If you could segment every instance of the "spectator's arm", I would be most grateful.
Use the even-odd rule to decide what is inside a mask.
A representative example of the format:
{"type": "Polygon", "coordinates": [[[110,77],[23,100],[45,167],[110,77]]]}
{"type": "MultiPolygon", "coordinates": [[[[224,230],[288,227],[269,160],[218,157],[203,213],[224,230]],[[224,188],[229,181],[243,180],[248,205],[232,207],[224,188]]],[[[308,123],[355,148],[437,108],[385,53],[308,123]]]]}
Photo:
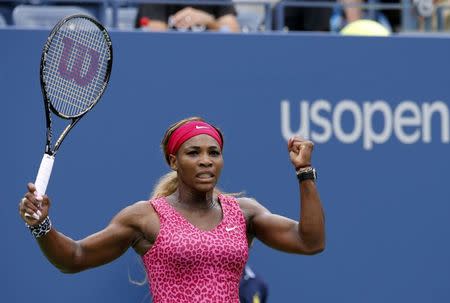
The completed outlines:
{"type": "Polygon", "coordinates": [[[156,20],[150,21],[152,20],[150,20],[147,25],[144,25],[140,27],[142,28],[151,31],[165,31],[169,28],[168,27],[167,23],[162,21],[156,20]]]}
{"type": "Polygon", "coordinates": [[[214,30],[227,29],[231,32],[238,32],[240,31],[240,27],[236,17],[232,14],[228,14],[218,18],[214,23],[214,24],[208,26],[209,29],[214,30]]]}
{"type": "Polygon", "coordinates": [[[235,32],[239,32],[239,25],[236,18],[233,14],[229,14],[223,15],[217,18],[213,15],[209,13],[202,10],[190,7],[187,7],[182,9],[175,14],[171,18],[173,25],[177,28],[188,28],[194,26],[203,25],[208,29],[214,31],[218,31],[226,28],[230,31],[235,32]]]}

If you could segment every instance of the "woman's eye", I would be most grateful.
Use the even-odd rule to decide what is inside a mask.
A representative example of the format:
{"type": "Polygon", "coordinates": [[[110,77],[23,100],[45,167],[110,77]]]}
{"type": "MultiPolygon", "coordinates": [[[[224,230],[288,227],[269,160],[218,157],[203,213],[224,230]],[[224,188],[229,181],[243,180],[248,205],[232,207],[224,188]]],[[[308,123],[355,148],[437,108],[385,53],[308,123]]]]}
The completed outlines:
{"type": "Polygon", "coordinates": [[[220,154],[220,152],[218,151],[210,151],[210,155],[215,156],[219,156],[220,154]]]}
{"type": "Polygon", "coordinates": [[[189,155],[194,155],[198,154],[198,152],[194,150],[195,151],[190,151],[186,153],[189,155]]]}

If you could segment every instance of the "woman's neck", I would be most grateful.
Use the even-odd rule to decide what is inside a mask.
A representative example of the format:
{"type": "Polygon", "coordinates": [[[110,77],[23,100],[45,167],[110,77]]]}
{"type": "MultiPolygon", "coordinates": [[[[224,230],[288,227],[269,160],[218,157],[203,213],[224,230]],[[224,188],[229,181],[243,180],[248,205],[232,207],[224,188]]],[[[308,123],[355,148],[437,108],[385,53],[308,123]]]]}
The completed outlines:
{"type": "Polygon", "coordinates": [[[189,209],[209,209],[213,208],[216,203],[217,199],[217,195],[213,191],[205,192],[195,192],[187,190],[184,190],[180,187],[175,193],[170,196],[173,203],[177,204],[184,208],[189,209]]]}

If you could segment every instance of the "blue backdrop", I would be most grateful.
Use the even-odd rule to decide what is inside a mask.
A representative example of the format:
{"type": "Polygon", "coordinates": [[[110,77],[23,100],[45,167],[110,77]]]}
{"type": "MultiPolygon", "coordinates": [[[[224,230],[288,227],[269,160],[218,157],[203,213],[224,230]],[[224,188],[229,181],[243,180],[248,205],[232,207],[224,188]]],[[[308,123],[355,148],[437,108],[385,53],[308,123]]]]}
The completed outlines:
{"type": "MultiPolygon", "coordinates": [[[[220,186],[226,191],[244,191],[278,214],[298,218],[298,187],[286,150],[286,137],[295,132],[315,139],[314,163],[319,173],[319,187],[327,218],[327,249],[318,256],[298,256],[275,251],[257,242],[251,251],[250,265],[268,281],[271,302],[450,302],[450,205],[449,114],[450,87],[448,83],[450,37],[415,37],[359,38],[315,35],[277,34],[243,35],[198,33],[194,34],[123,32],[113,32],[114,64],[110,85],[97,107],[82,120],[64,143],[57,157],[48,191],[53,201],[51,212],[54,225],[72,238],[79,239],[104,227],[118,210],[136,201],[146,199],[158,177],[168,171],[159,149],[160,140],[168,124],[188,116],[199,115],[218,125],[225,133],[225,167],[220,186]]],[[[39,59],[48,31],[2,29],[0,33],[0,83],[2,106],[1,190],[0,223],[2,234],[0,257],[2,302],[147,302],[149,293],[147,285],[137,286],[129,280],[142,281],[145,276],[137,256],[132,250],[109,265],[74,275],[61,274],[47,262],[18,215],[17,205],[29,182],[34,180],[44,147],[44,116],[39,81],[39,59]]]]}

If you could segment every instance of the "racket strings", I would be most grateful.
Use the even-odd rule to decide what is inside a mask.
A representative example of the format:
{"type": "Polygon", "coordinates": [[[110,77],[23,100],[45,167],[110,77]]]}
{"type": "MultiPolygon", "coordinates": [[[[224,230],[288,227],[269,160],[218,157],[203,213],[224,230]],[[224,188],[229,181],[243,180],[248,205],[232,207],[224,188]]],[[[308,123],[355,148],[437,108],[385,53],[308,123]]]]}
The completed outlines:
{"type": "Polygon", "coordinates": [[[50,43],[45,58],[45,65],[43,71],[43,76],[45,83],[47,97],[56,111],[67,117],[75,117],[87,111],[99,98],[103,92],[106,86],[105,80],[108,70],[108,66],[111,56],[109,46],[104,34],[97,26],[87,19],[81,18],[73,18],[61,26],[50,43]]]}

